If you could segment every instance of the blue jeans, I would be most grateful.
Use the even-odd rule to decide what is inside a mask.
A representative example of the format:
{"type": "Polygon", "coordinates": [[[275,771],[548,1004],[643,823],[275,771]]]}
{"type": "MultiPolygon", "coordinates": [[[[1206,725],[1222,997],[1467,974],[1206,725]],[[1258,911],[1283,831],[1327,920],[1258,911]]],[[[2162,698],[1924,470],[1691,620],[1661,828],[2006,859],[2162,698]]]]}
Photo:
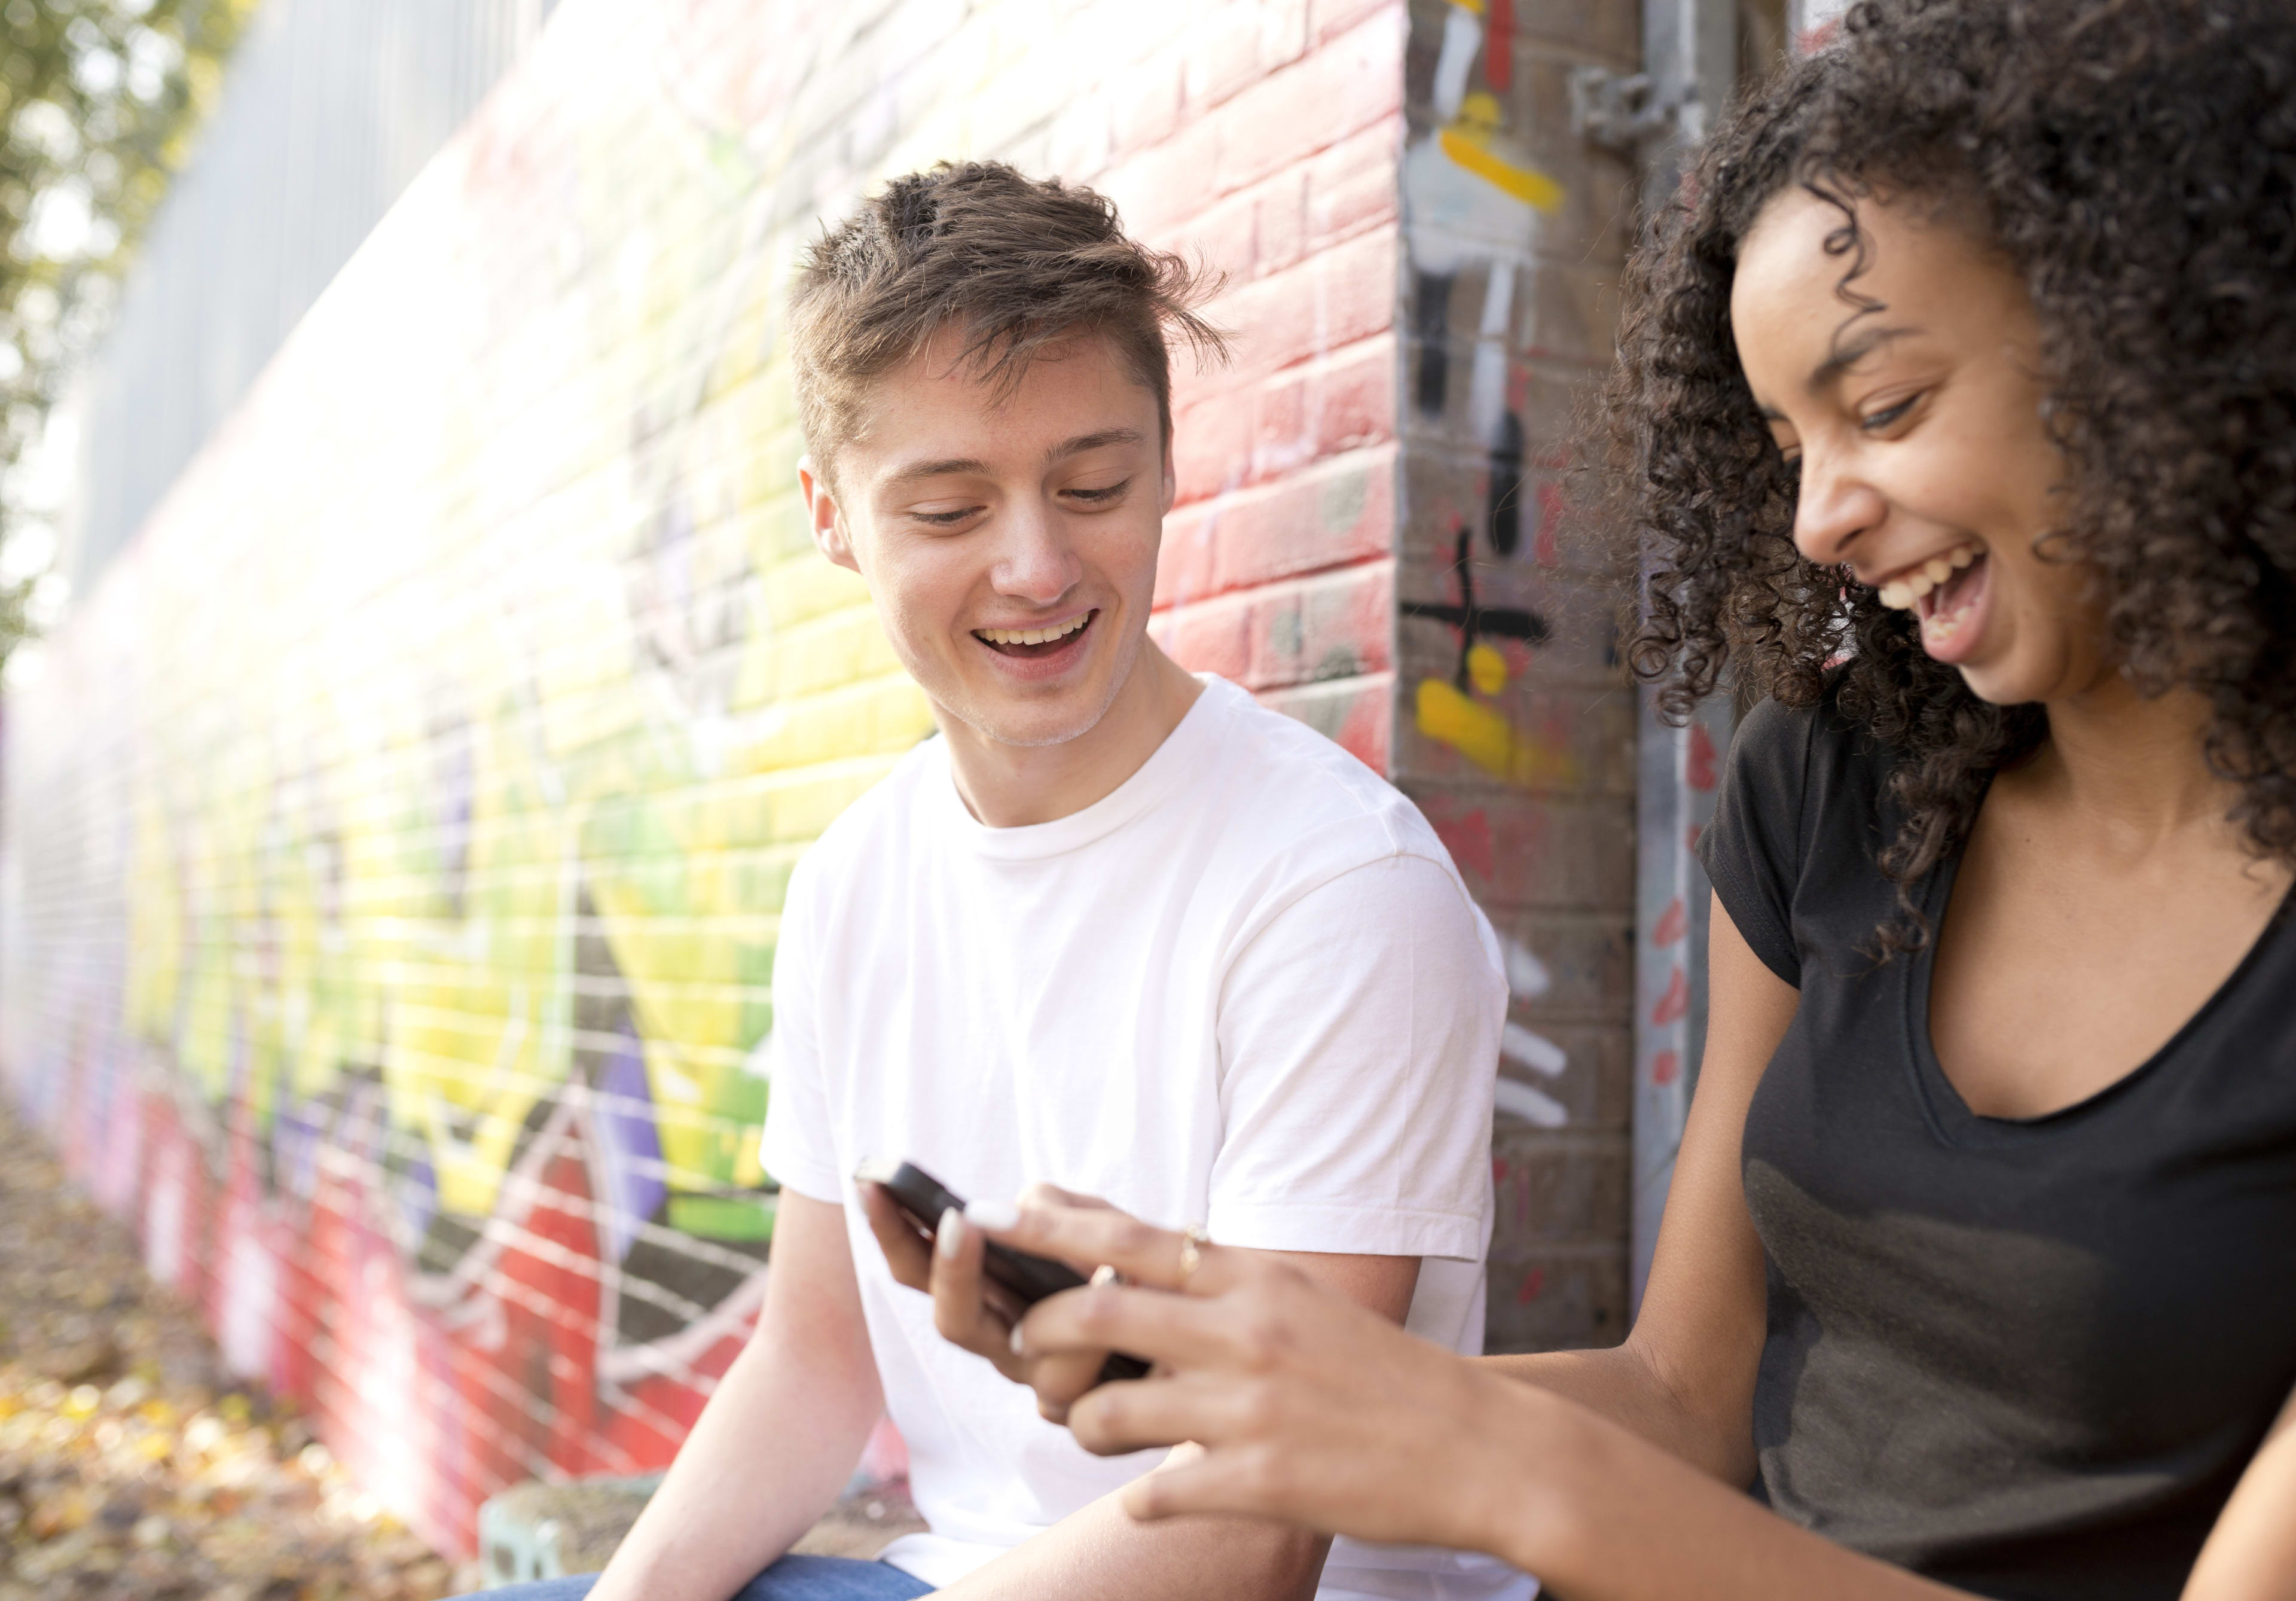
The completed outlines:
{"type": "MultiPolygon", "coordinates": [[[[806,1556],[783,1556],[742,1589],[728,1601],[910,1601],[931,1593],[934,1587],[882,1562],[806,1556]]],[[[469,1601],[581,1601],[599,1576],[588,1574],[529,1582],[482,1592],[469,1601]]]]}

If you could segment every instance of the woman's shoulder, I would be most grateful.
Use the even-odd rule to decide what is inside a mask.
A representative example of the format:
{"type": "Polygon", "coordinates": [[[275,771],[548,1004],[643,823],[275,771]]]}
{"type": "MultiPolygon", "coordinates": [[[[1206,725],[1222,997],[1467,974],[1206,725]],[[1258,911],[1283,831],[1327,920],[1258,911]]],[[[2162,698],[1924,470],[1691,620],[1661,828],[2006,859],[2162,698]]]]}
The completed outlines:
{"type": "Polygon", "coordinates": [[[1868,929],[1890,894],[1876,861],[1886,833],[1887,782],[1895,755],[1842,707],[1838,674],[1805,702],[1767,697],[1738,720],[1710,823],[1700,842],[1700,857],[1733,919],[1763,959],[1790,982],[1800,983],[1800,934],[1811,920],[1868,929]]]}
{"type": "Polygon", "coordinates": [[[1771,806],[1787,805],[1797,818],[1815,822],[1817,813],[1835,814],[1839,801],[1861,801],[1867,810],[1878,806],[1898,755],[1843,706],[1843,674],[1831,673],[1815,695],[1791,701],[1773,695],[1756,703],[1739,721],[1731,742],[1727,768],[1729,785],[1760,796],[1771,806]]]}

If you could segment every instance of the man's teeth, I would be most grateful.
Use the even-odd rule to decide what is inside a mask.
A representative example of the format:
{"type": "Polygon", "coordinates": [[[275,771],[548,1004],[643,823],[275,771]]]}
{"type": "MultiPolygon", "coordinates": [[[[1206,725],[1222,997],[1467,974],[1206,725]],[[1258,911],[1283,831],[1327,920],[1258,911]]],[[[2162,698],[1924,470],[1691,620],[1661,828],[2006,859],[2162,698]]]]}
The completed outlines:
{"type": "Polygon", "coordinates": [[[1930,560],[1921,567],[1880,587],[1878,597],[1885,606],[1901,610],[1914,610],[1924,597],[1951,577],[1952,573],[1971,564],[1983,554],[1978,546],[1969,542],[1930,560]]]}
{"type": "Polygon", "coordinates": [[[1091,613],[1087,612],[1057,627],[1039,629],[980,629],[976,631],[979,637],[988,643],[998,645],[1035,645],[1062,639],[1081,628],[1090,619],[1091,613]]]}

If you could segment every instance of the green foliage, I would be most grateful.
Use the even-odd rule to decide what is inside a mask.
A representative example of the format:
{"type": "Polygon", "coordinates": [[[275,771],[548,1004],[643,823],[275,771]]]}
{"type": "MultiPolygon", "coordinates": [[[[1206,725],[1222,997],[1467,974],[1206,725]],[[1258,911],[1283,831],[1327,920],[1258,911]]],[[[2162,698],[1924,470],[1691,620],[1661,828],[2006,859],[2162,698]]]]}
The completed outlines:
{"type": "Polygon", "coordinates": [[[17,468],[28,447],[40,438],[64,374],[99,332],[128,253],[157,209],[193,132],[219,88],[222,62],[258,0],[6,0],[0,4],[0,662],[39,613],[37,582],[53,548],[47,514],[17,468]]]}

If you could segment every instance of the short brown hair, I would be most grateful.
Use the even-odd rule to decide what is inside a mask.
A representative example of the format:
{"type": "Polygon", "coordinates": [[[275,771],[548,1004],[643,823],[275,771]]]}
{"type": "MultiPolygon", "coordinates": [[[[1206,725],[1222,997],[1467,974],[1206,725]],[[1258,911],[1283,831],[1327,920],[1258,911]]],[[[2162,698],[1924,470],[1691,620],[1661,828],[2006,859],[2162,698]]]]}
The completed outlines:
{"type": "Polygon", "coordinates": [[[909,360],[945,326],[966,330],[961,361],[1008,392],[1046,345],[1082,332],[1107,335],[1139,382],[1155,394],[1164,442],[1171,436],[1168,336],[1178,333],[1205,358],[1225,356],[1225,337],[1193,310],[1218,280],[1177,255],[1151,250],[1123,234],[1114,204],[1090,188],[1029,178],[1004,163],[970,161],[902,176],[808,248],[792,299],[791,319],[797,398],[807,445],[825,477],[837,450],[854,436],[869,385],[909,360]]]}

